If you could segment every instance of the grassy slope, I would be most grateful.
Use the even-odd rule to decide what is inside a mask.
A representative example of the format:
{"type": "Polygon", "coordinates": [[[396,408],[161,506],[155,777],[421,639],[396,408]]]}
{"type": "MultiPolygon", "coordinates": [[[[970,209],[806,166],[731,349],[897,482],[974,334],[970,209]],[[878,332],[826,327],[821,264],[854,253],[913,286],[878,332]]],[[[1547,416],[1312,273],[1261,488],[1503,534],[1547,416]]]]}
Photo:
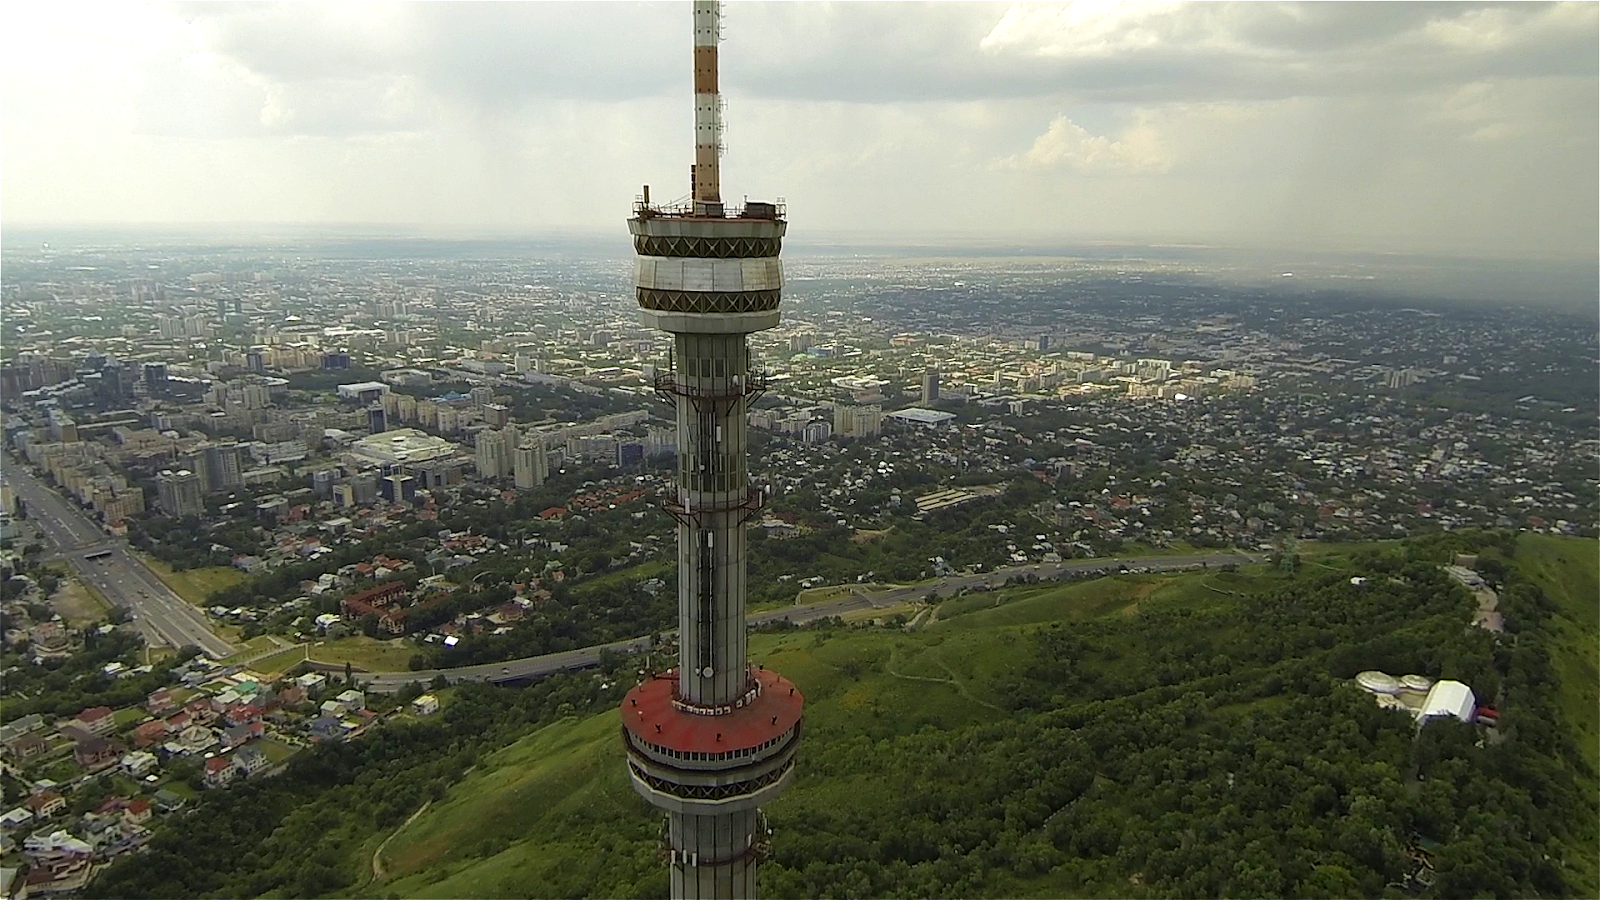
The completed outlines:
{"type": "MultiPolygon", "coordinates": [[[[389,878],[358,890],[362,896],[447,897],[543,896],[559,892],[578,875],[606,895],[665,896],[665,873],[655,856],[660,818],[633,794],[626,781],[613,711],[580,720],[569,720],[547,727],[490,757],[393,840],[383,854],[389,878]],[[614,877],[600,862],[612,858],[614,877]]],[[[942,729],[1004,718],[991,687],[1023,659],[1024,630],[1043,621],[1077,621],[1159,607],[1207,608],[1232,602],[1230,592],[1263,589],[1284,578],[1263,565],[1237,571],[1115,576],[1082,583],[1022,586],[946,601],[935,624],[912,634],[884,630],[761,634],[751,640],[752,661],[776,667],[807,691],[808,742],[852,743],[871,754],[873,742],[929,726],[942,729]]],[[[1561,651],[1564,681],[1589,687],[1570,698],[1577,705],[1594,689],[1595,574],[1594,545],[1534,538],[1523,561],[1568,612],[1568,638],[1561,651]]],[[[784,819],[868,803],[892,786],[875,775],[823,775],[808,771],[803,758],[793,786],[767,810],[780,834],[784,819]]],[[[1048,877],[1011,883],[1016,895],[1060,896],[1048,877]]],[[[1596,713],[1591,702],[1586,716],[1575,720],[1592,731],[1596,713]]]]}
{"type": "MultiPolygon", "coordinates": [[[[613,711],[551,725],[494,755],[392,840],[383,854],[388,880],[362,888],[365,896],[444,897],[504,897],[548,894],[572,868],[598,867],[597,841],[642,865],[621,865],[620,869],[655,873],[643,882],[613,883],[612,893],[635,896],[665,893],[665,875],[654,859],[659,819],[627,785],[613,711]]],[[[1245,585],[1252,579],[1245,574],[1199,573],[1169,576],[1120,576],[1072,585],[1040,585],[981,594],[945,605],[978,601],[993,608],[969,608],[923,632],[860,631],[823,634],[804,632],[754,635],[751,645],[752,661],[777,668],[807,691],[808,741],[868,740],[924,727],[953,728],[1005,717],[989,685],[1020,661],[1023,627],[1043,621],[1070,620],[1129,610],[1136,601],[1193,604],[1194,598],[1224,598],[1201,584],[1245,585]]],[[[879,777],[860,775],[824,777],[808,773],[803,764],[791,789],[767,809],[778,828],[785,816],[859,803],[888,788],[879,777]]]]}
{"type": "Polygon", "coordinates": [[[1600,543],[1592,539],[1569,538],[1541,535],[1522,535],[1517,546],[1516,563],[1523,572],[1535,579],[1559,609],[1554,628],[1557,638],[1551,654],[1561,685],[1561,706],[1570,726],[1574,728],[1596,771],[1600,773],[1600,543]]]}
{"type": "Polygon", "coordinates": [[[555,867],[600,865],[600,858],[585,835],[596,825],[613,830],[614,852],[653,855],[654,817],[626,783],[613,711],[581,720],[568,719],[551,725],[486,759],[460,784],[391,842],[384,853],[385,867],[394,881],[374,891],[412,897],[490,897],[542,895],[555,867]]]}
{"type": "Polygon", "coordinates": [[[404,638],[379,640],[362,635],[352,635],[342,638],[317,642],[310,649],[310,658],[315,661],[332,664],[349,663],[355,668],[370,672],[407,672],[411,657],[419,652],[415,644],[404,638]]]}

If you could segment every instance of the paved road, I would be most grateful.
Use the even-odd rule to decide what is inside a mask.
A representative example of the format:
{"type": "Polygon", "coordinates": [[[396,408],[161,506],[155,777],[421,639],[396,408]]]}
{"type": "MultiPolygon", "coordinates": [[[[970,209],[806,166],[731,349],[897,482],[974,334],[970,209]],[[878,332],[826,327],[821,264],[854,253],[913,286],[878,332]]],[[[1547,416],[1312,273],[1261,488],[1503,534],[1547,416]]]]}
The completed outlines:
{"type": "MultiPolygon", "coordinates": [[[[1009,577],[1033,574],[1046,581],[1071,572],[1119,571],[1123,568],[1164,571],[1252,562],[1251,558],[1234,552],[1207,555],[1102,559],[1001,568],[987,574],[955,575],[920,584],[874,592],[854,591],[846,598],[764,611],[747,616],[750,623],[756,625],[785,619],[798,625],[871,608],[886,609],[928,596],[930,591],[947,598],[966,588],[1003,585],[1009,577]]],[[[441,674],[452,682],[473,681],[504,682],[530,679],[558,672],[597,666],[602,653],[636,653],[647,649],[651,639],[647,636],[553,654],[459,668],[362,675],[358,679],[371,690],[388,693],[414,681],[425,685],[441,674]]]]}
{"type": "Polygon", "coordinates": [[[134,622],[148,642],[163,643],[175,647],[192,644],[216,659],[234,653],[234,647],[213,633],[203,613],[179,597],[130,552],[124,540],[109,537],[86,514],[15,461],[7,460],[6,479],[26,505],[27,518],[40,529],[56,551],[53,555],[67,562],[111,603],[131,610],[134,622]],[[92,560],[85,557],[108,551],[110,556],[92,560]]]}

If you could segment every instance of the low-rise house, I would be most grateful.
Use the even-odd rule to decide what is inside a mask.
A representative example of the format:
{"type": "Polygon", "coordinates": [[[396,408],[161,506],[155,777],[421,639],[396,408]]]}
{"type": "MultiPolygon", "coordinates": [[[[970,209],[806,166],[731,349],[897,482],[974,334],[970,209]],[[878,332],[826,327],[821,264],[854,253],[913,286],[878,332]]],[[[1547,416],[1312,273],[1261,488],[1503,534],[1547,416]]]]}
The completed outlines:
{"type": "Polygon", "coordinates": [[[217,712],[213,709],[211,697],[199,696],[192,699],[185,704],[185,710],[192,719],[198,722],[207,724],[214,720],[217,712]]]}
{"type": "Polygon", "coordinates": [[[70,725],[90,734],[102,737],[111,733],[115,728],[115,720],[113,712],[109,707],[102,706],[83,709],[76,717],[63,724],[70,725]]]}
{"type": "Polygon", "coordinates": [[[19,737],[44,728],[44,721],[42,715],[35,713],[24,716],[0,726],[0,744],[8,744],[19,737]]]}
{"type": "Polygon", "coordinates": [[[187,804],[189,798],[164,788],[154,794],[154,801],[156,808],[164,812],[181,811],[187,804]]]}
{"type": "Polygon", "coordinates": [[[289,707],[296,707],[307,702],[307,691],[298,684],[291,684],[278,691],[273,702],[278,708],[289,707]]]}
{"type": "Polygon", "coordinates": [[[361,691],[353,689],[348,689],[337,695],[336,699],[349,711],[365,710],[364,694],[361,691]]]}
{"type": "Polygon", "coordinates": [[[437,697],[431,694],[424,694],[415,699],[412,704],[413,709],[416,714],[422,716],[431,715],[439,710],[439,702],[437,697]]]}
{"type": "Polygon", "coordinates": [[[142,749],[160,743],[168,733],[169,724],[166,720],[157,719],[137,726],[132,733],[131,738],[134,747],[142,749]]]}
{"type": "Polygon", "coordinates": [[[93,869],[92,859],[88,856],[63,858],[32,866],[27,873],[18,896],[32,898],[74,895],[81,891],[87,884],[93,869]]]}
{"type": "Polygon", "coordinates": [[[215,788],[224,786],[234,778],[236,773],[231,758],[218,756],[206,759],[204,765],[202,779],[204,785],[208,788],[215,788]]]}
{"type": "Polygon", "coordinates": [[[252,776],[268,768],[269,762],[264,753],[255,747],[243,747],[234,756],[234,766],[246,777],[252,776]]]}
{"type": "Polygon", "coordinates": [[[177,708],[178,704],[170,689],[162,688],[149,694],[145,704],[146,709],[152,716],[162,716],[177,708]]]}
{"type": "Polygon", "coordinates": [[[115,742],[97,737],[75,743],[73,753],[74,759],[82,766],[91,771],[103,768],[116,762],[122,754],[122,748],[115,742]]]}
{"type": "Polygon", "coordinates": [[[87,859],[92,855],[92,846],[64,830],[57,830],[48,834],[40,833],[29,836],[23,843],[23,853],[36,863],[42,864],[64,859],[82,858],[87,859]]]}
{"type": "Polygon", "coordinates": [[[159,762],[155,755],[143,750],[139,750],[123,756],[120,762],[121,768],[129,775],[133,777],[141,777],[155,769],[159,762]]]}
{"type": "Polygon", "coordinates": [[[224,750],[232,749],[243,745],[254,739],[261,737],[263,733],[263,724],[259,720],[225,728],[222,733],[221,743],[224,750]]]}
{"type": "Polygon", "coordinates": [[[53,815],[65,809],[67,805],[66,799],[60,794],[51,790],[45,790],[34,794],[25,801],[25,805],[30,809],[36,818],[45,818],[53,815]]]}
{"type": "Polygon", "coordinates": [[[308,693],[312,695],[324,688],[327,682],[327,675],[317,672],[308,672],[296,678],[296,684],[308,693]]]}
{"type": "Polygon", "coordinates": [[[0,827],[10,831],[14,831],[32,822],[35,817],[33,810],[25,806],[20,806],[0,814],[0,827]]]}
{"type": "Polygon", "coordinates": [[[314,741],[331,740],[337,740],[343,737],[344,731],[342,724],[337,717],[323,716],[309,722],[309,728],[311,736],[314,741]]]}
{"type": "Polygon", "coordinates": [[[29,759],[42,754],[48,749],[48,743],[43,736],[35,733],[28,733],[17,736],[5,744],[7,755],[11,758],[19,761],[29,759]]]}
{"type": "Polygon", "coordinates": [[[128,802],[123,811],[123,817],[129,824],[143,825],[152,818],[152,805],[150,800],[143,798],[137,798],[128,802]]]}
{"type": "Polygon", "coordinates": [[[230,726],[237,726],[261,721],[263,711],[255,704],[241,703],[229,707],[223,714],[223,721],[230,726]]]}
{"type": "Polygon", "coordinates": [[[217,740],[215,732],[210,729],[196,725],[192,725],[179,734],[176,742],[181,749],[181,752],[197,753],[205,751],[215,745],[217,740]]]}

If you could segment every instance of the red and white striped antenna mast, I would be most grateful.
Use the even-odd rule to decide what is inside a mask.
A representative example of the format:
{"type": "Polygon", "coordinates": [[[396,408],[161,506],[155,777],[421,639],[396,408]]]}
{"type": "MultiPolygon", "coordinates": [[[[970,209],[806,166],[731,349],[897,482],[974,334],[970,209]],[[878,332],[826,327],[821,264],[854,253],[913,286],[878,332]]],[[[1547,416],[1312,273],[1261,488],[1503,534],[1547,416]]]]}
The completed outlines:
{"type": "Polygon", "coordinates": [[[692,167],[692,199],[698,213],[702,204],[721,204],[719,171],[722,131],[721,101],[718,80],[718,46],[721,36],[721,3],[716,0],[695,0],[693,5],[694,42],[695,140],[695,161],[692,167]]]}

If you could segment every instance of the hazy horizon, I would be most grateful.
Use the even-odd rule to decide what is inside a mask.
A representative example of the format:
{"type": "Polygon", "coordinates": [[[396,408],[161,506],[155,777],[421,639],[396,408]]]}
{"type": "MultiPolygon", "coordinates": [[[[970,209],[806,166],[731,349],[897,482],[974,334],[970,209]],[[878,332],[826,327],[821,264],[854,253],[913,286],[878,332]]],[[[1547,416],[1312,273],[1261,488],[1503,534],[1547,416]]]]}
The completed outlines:
{"type": "MultiPolygon", "coordinates": [[[[1399,303],[1437,301],[1445,304],[1539,306],[1600,317],[1600,259],[1519,259],[1355,251],[1101,241],[1009,240],[993,235],[978,238],[901,235],[897,242],[880,235],[816,234],[801,229],[784,241],[792,278],[811,260],[876,257],[900,261],[923,259],[999,266],[1062,265],[1077,260],[1105,263],[1121,260],[1159,263],[1166,272],[1227,284],[1257,286],[1270,284],[1289,292],[1338,291],[1399,303]]],[[[628,262],[632,247],[624,229],[586,232],[530,231],[442,234],[429,229],[379,225],[360,226],[308,223],[250,226],[235,224],[219,227],[98,225],[0,228],[0,246],[9,256],[37,253],[46,242],[53,253],[127,249],[137,246],[262,250],[290,247],[345,256],[443,255],[502,259],[506,253],[543,253],[628,262]]]]}

